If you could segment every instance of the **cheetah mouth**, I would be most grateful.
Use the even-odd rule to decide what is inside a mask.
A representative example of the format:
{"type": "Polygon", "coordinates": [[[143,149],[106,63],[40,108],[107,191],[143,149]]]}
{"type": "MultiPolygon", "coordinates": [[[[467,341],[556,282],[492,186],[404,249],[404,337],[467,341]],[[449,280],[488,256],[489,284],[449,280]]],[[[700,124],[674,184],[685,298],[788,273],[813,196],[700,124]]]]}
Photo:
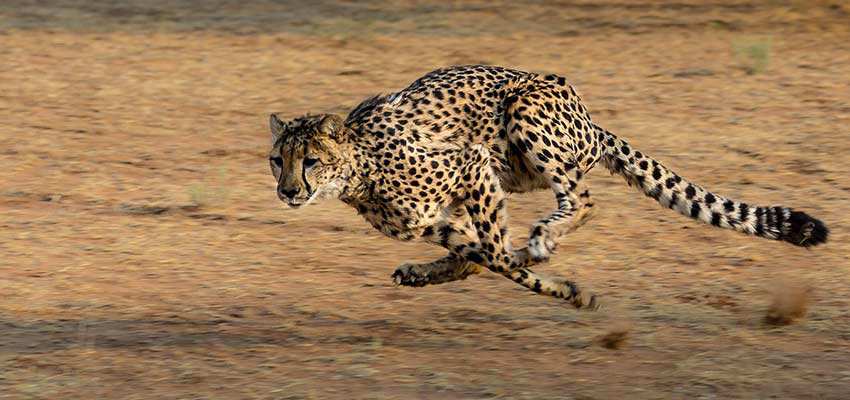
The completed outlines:
{"type": "Polygon", "coordinates": [[[294,209],[300,208],[308,203],[307,199],[290,199],[292,200],[288,200],[285,202],[288,207],[294,209]]]}
{"type": "Polygon", "coordinates": [[[303,206],[305,206],[313,202],[314,198],[317,193],[315,192],[309,194],[309,196],[296,198],[292,199],[287,199],[285,202],[289,208],[293,209],[297,209],[303,206]]]}

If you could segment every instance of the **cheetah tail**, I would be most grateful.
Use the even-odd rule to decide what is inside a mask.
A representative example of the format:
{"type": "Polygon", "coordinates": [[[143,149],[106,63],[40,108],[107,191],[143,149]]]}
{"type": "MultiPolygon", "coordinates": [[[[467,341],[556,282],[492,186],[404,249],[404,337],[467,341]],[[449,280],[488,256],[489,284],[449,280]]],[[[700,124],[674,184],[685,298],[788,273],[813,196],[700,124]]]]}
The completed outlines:
{"type": "Polygon", "coordinates": [[[604,164],[611,172],[621,174],[630,186],[636,186],[646,195],[656,200],[662,205],[676,211],[681,214],[715,226],[774,240],[783,240],[797,246],[810,247],[826,242],[829,231],[823,222],[803,212],[780,206],[761,207],[735,201],[713,193],[683,178],[651,158],[634,149],[626,142],[603,128],[594,126],[605,149],[602,159],[604,164]]]}

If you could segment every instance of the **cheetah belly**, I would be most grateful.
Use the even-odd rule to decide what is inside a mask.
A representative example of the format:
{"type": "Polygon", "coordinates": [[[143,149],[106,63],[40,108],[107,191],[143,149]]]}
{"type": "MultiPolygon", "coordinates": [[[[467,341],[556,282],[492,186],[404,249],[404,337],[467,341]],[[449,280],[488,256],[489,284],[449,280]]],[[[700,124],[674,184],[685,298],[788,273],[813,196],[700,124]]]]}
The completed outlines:
{"type": "MultiPolygon", "coordinates": [[[[401,205],[394,199],[372,199],[368,202],[360,203],[357,207],[358,211],[363,217],[368,222],[376,229],[390,237],[405,241],[415,238],[420,230],[435,224],[444,217],[443,212],[444,206],[431,204],[427,211],[423,209],[424,204],[418,204],[414,207],[410,205],[401,205]]],[[[403,203],[410,203],[409,200],[403,203]]]]}
{"type": "Polygon", "coordinates": [[[506,140],[498,140],[490,146],[491,154],[491,163],[500,181],[501,186],[506,192],[517,193],[523,193],[548,188],[548,184],[543,176],[529,167],[522,156],[517,151],[510,148],[506,140]],[[493,151],[503,149],[500,154],[493,151]]]}

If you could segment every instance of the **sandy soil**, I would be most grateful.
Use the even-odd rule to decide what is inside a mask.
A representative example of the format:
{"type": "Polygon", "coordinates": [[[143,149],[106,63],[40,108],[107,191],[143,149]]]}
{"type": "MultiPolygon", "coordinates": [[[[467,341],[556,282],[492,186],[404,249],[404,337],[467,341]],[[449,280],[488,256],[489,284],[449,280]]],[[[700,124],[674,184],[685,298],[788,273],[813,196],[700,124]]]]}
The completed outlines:
{"type": "MultiPolygon", "coordinates": [[[[372,399],[845,398],[850,390],[850,284],[846,227],[850,221],[850,7],[840,1],[658,1],[484,2],[356,2],[186,1],[4,1],[0,10],[0,399],[175,399],[179,398],[372,399]],[[266,163],[267,113],[344,112],[369,94],[398,89],[432,68],[460,63],[488,63],[566,75],[577,86],[597,121],[691,179],[721,193],[758,204],[785,204],[806,210],[828,222],[833,234],[830,244],[810,251],[700,225],[667,211],[600,169],[589,179],[600,209],[596,218],[574,234],[542,271],[571,278],[603,296],[604,310],[579,313],[553,299],[534,295],[500,277],[485,273],[460,282],[417,289],[393,287],[389,275],[397,264],[442,256],[440,249],[383,238],[342,204],[329,203],[291,212],[276,200],[266,163]],[[764,323],[770,309],[806,306],[808,313],[788,326],[764,323]],[[791,302],[771,306],[775,295],[791,302]]],[[[520,244],[529,223],[555,205],[549,192],[511,198],[512,231],[520,244]]]]}

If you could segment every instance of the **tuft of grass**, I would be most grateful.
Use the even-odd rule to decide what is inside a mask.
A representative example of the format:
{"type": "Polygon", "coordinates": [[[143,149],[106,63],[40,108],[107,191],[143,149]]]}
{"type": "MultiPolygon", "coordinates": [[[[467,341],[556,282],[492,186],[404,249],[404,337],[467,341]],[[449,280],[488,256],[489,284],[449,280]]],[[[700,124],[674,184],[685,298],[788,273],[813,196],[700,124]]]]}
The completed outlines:
{"type": "Polygon", "coordinates": [[[222,168],[219,172],[217,177],[210,182],[199,182],[192,185],[187,188],[189,199],[193,206],[200,207],[222,205],[226,203],[230,196],[231,190],[227,183],[225,171],[222,168]]]}
{"type": "Polygon", "coordinates": [[[765,322],[772,325],[788,325],[805,316],[810,301],[812,289],[809,285],[787,282],[778,282],[772,290],[772,301],[767,311],[765,318],[765,322]]]}
{"type": "Polygon", "coordinates": [[[765,71],[770,61],[771,43],[770,39],[750,39],[733,42],[734,53],[739,65],[745,70],[747,74],[754,75],[765,71]]]}
{"type": "Polygon", "coordinates": [[[198,183],[190,186],[187,190],[189,197],[190,201],[193,205],[200,206],[208,205],[211,198],[212,198],[210,189],[207,184],[202,183],[198,183]]]}

